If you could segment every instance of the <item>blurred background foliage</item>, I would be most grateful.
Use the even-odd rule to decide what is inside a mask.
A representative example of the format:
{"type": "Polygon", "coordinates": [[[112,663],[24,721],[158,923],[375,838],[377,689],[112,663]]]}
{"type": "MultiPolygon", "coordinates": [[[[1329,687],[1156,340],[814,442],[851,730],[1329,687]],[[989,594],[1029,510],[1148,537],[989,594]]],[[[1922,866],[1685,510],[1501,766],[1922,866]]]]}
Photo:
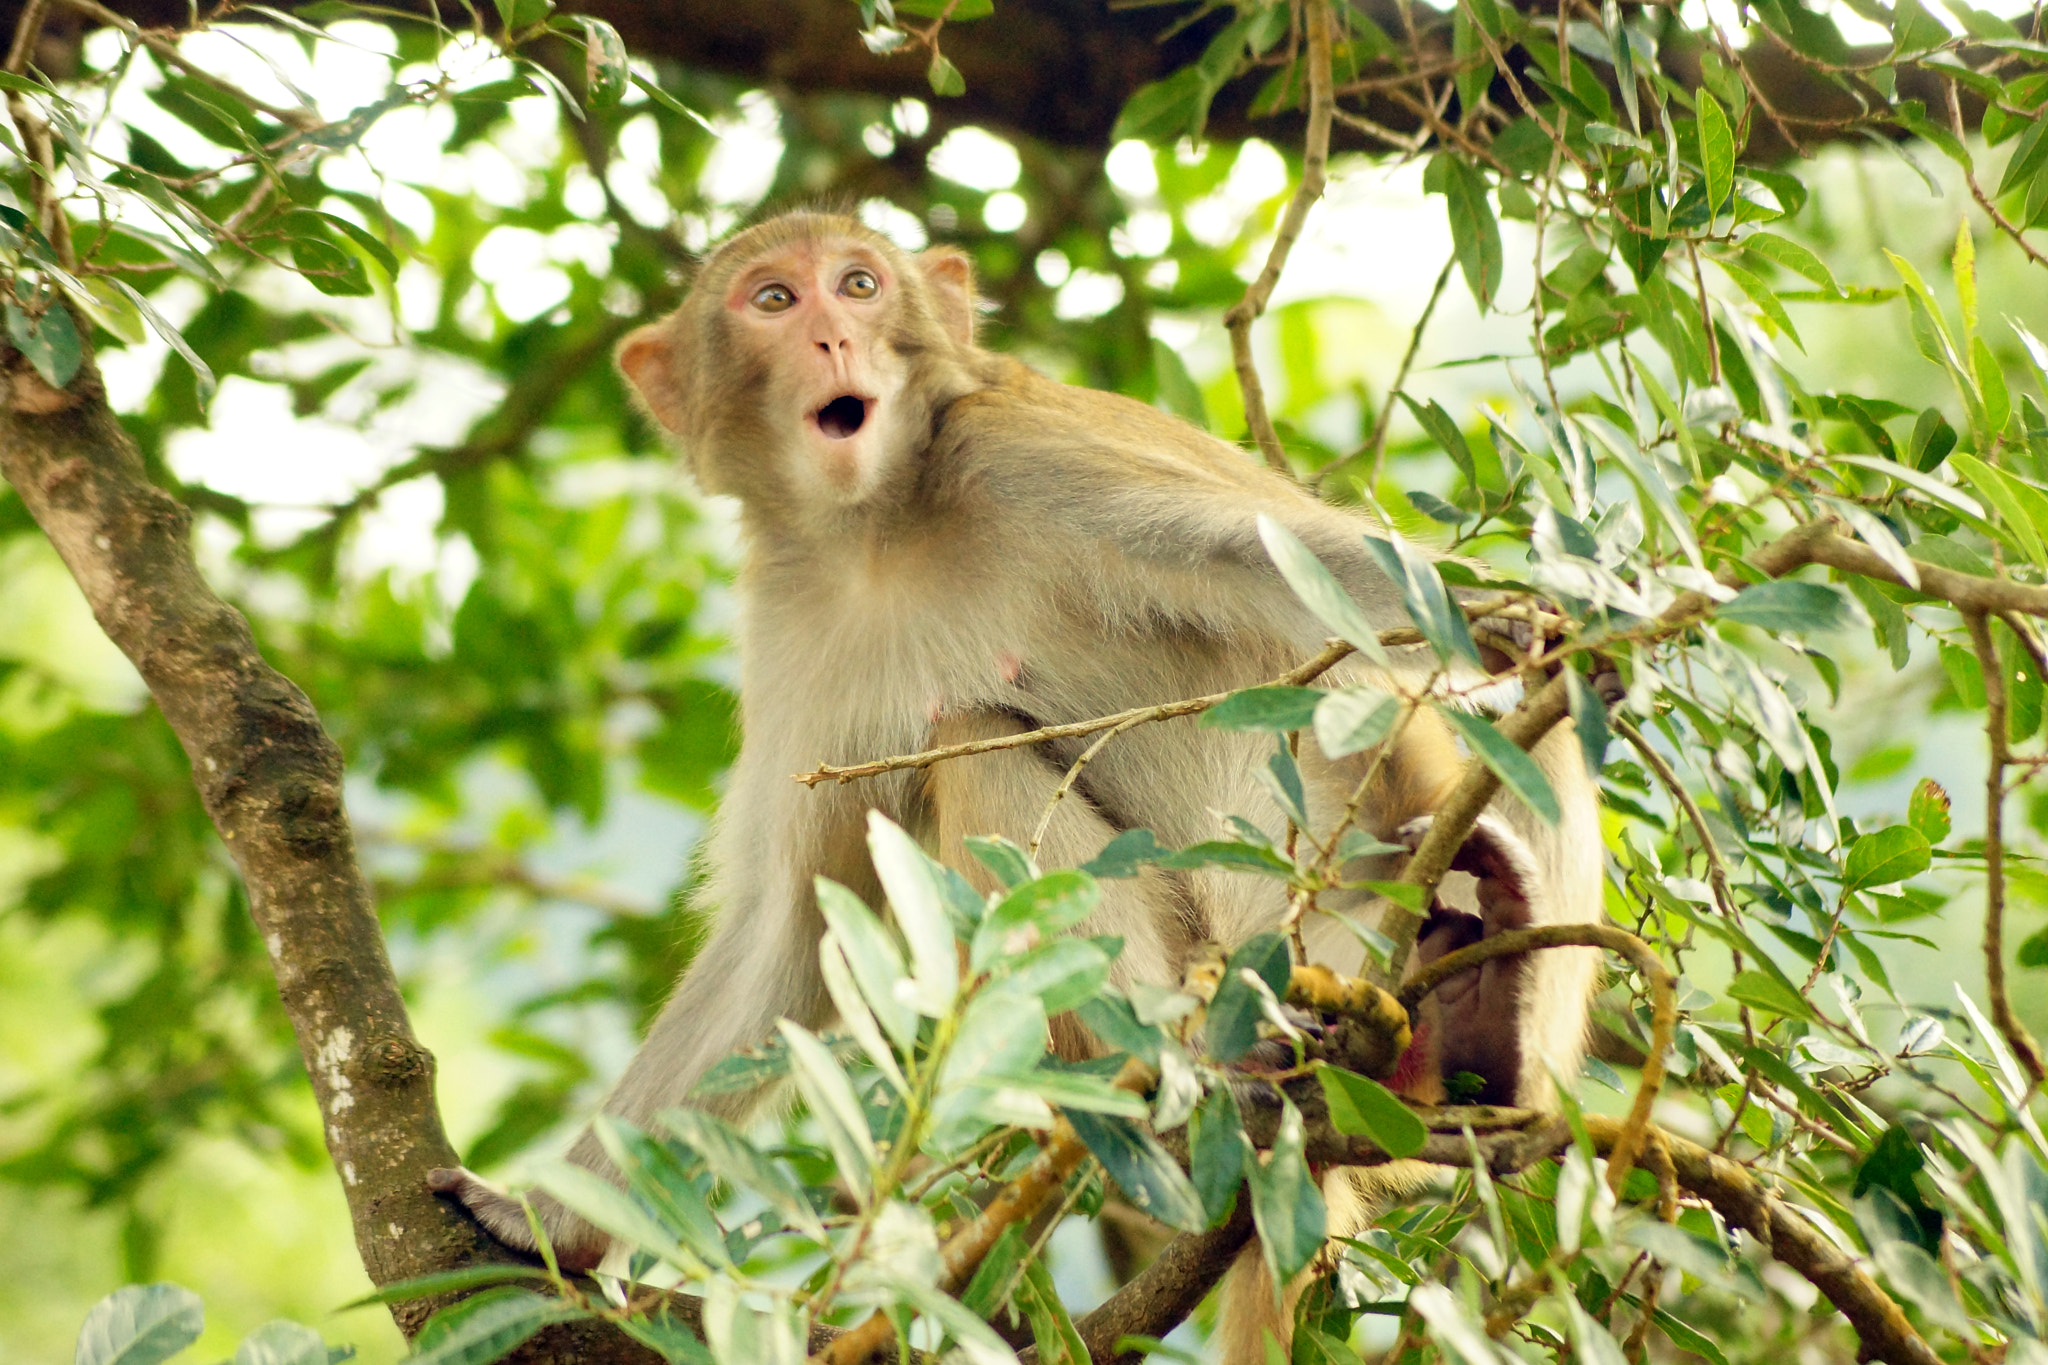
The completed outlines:
{"type": "MultiPolygon", "coordinates": [[[[543,40],[516,69],[489,43],[315,6],[296,25],[259,15],[183,39],[182,56],[286,107],[302,100],[330,120],[372,110],[335,153],[282,168],[274,193],[352,224],[389,249],[389,264],[340,229],[275,227],[241,258],[126,276],[191,350],[180,355],[112,292],[97,346],[111,397],[162,484],[195,508],[203,563],[345,748],[352,811],[422,1038],[438,1055],[449,1127],[471,1165],[500,1171],[592,1104],[696,942],[683,898],[695,840],[734,750],[727,581],[735,549],[729,509],[698,498],[629,403],[608,356],[625,329],[678,300],[693,254],[765,205],[842,204],[909,247],[945,240],[972,252],[988,302],[986,340],[1067,380],[1136,394],[1239,440],[1246,430],[1220,318],[1260,262],[1298,166],[1298,139],[1071,146],[960,122],[945,100],[798,89],[655,59],[617,105],[572,113],[552,82],[581,86],[581,52],[543,40]],[[445,80],[454,99],[406,98],[406,83],[445,80]]],[[[59,1359],[89,1304],[121,1281],[171,1277],[202,1290],[219,1344],[280,1313],[314,1321],[365,1287],[307,1086],[231,867],[198,805],[182,753],[14,497],[0,488],[0,1228],[0,1360],[59,1359]]],[[[1426,195],[1420,161],[1346,155],[1255,339],[1283,441],[1332,497],[1357,499],[1368,449],[1415,322],[1453,260],[1443,198],[1426,195]]],[[[1844,695],[1825,721],[1845,814],[1902,811],[1912,779],[1932,774],[1956,793],[1958,828],[1981,825],[1980,739],[1936,653],[1922,644],[1900,671],[1858,635],[1834,651],[1844,695]]],[[[1776,230],[1821,254],[1844,285],[1889,285],[1888,249],[1938,281],[1971,195],[1948,160],[1834,143],[1799,165],[1812,197],[1776,230]]],[[[105,25],[72,35],[59,71],[124,159],[158,177],[187,178],[276,129],[186,70],[105,25]]],[[[1793,303],[1808,391],[1878,393],[1910,409],[1953,398],[1940,371],[1919,362],[1901,306],[1793,303]]],[[[1454,275],[1419,347],[1406,391],[1458,414],[1515,397],[1497,356],[1528,353],[1527,317],[1483,312],[1454,275]]],[[[1403,408],[1374,495],[1404,533],[1441,546],[1458,472],[1403,408]]],[[[1977,217],[1979,294],[2018,317],[2048,318],[2048,277],[1977,217]]],[[[1974,912],[1915,925],[1938,945],[1911,957],[1915,976],[1977,980],[1974,912]]],[[[1611,822],[1669,846],[1640,768],[1617,763],[1611,822]]],[[[1502,300],[1529,296],[1535,236],[1504,205],[1502,300]]],[[[375,1308],[325,1326],[376,1361],[400,1347],[375,1308]]],[[[195,180],[186,197],[214,221],[232,221],[250,182],[195,180]]],[[[107,263],[161,260],[171,248],[117,231],[97,245],[107,263]]],[[[2022,969],[2014,996],[2038,1032],[2048,1023],[2039,968],[2022,969]]],[[[2033,934],[2048,903],[2038,879],[2020,883],[2016,930],[2033,934]]],[[[1599,373],[1584,354],[1556,371],[1567,399],[1599,373]]],[[[1710,952],[1687,963],[1697,986],[1719,989],[1710,952]]],[[[1825,680],[1803,664],[1800,681],[1817,707],[1825,680]]]]}

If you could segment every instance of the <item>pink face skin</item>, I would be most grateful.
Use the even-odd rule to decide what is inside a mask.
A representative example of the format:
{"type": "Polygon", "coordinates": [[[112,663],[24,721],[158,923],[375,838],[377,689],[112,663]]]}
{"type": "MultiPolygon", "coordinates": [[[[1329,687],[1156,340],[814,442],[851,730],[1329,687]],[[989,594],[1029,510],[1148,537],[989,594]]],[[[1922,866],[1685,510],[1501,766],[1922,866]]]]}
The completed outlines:
{"type": "Polygon", "coordinates": [[[831,503],[854,504],[873,489],[888,452],[905,448],[894,438],[905,421],[901,399],[906,367],[881,338],[881,326],[896,279],[884,259],[863,244],[845,238],[800,243],[755,264],[733,281],[724,303],[741,332],[773,359],[773,392],[765,396],[771,417],[787,434],[780,447],[798,457],[791,474],[831,503]]]}

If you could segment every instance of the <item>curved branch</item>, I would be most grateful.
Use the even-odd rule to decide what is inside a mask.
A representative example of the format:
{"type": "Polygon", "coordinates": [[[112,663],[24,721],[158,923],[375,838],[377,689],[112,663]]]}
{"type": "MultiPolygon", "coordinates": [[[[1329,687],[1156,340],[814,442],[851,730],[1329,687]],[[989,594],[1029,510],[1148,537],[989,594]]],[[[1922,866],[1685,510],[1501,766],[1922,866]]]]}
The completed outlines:
{"type": "Polygon", "coordinates": [[[1626,958],[1649,982],[1652,999],[1652,1036],[1630,1112],[1617,1131],[1608,1172],[1609,1185],[1618,1195],[1640,1150],[1664,1072],[1677,1023],[1676,978],[1642,939],[1616,927],[1592,924],[1552,924],[1529,929],[1504,932],[1448,954],[1421,968],[1398,992],[1400,1003],[1412,1014],[1421,1000],[1443,983],[1493,958],[1539,949],[1566,946],[1599,946],[1626,958]]]}

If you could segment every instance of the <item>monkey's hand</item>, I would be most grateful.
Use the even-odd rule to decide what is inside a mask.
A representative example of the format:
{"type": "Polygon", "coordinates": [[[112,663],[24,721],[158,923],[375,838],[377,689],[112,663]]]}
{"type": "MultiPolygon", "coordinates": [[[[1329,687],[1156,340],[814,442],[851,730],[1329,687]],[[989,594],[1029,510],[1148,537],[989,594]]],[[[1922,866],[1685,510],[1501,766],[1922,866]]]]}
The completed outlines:
{"type": "MultiPolygon", "coordinates": [[[[1487,672],[1497,676],[1512,671],[1528,660],[1534,659],[1564,640],[1570,623],[1547,600],[1532,597],[1513,609],[1512,613],[1498,613],[1471,619],[1469,626],[1487,672]]],[[[1621,699],[1626,691],[1615,665],[1606,655],[1595,653],[1588,680],[1596,695],[1609,707],[1621,699]]]]}
{"type": "MultiPolygon", "coordinates": [[[[1434,1050],[1441,1075],[1448,1081],[1464,1072],[1475,1076],[1483,1083],[1472,1102],[1513,1105],[1523,1087],[1526,992],[1528,953],[1496,957],[1443,983],[1435,992],[1434,1050]]],[[[1533,906],[1541,896],[1542,872],[1531,850],[1507,822],[1489,812],[1481,815],[1452,862],[1452,869],[1475,877],[1477,913],[1448,903],[1439,894],[1416,941],[1416,964],[1423,965],[1498,933],[1532,926],[1533,906]]],[[[1396,836],[1412,850],[1419,845],[1435,818],[1426,815],[1404,824],[1396,836]]]]}
{"type": "MultiPolygon", "coordinates": [[[[515,1252],[539,1261],[540,1249],[520,1200],[463,1167],[434,1169],[427,1173],[426,1183],[431,1191],[454,1198],[492,1238],[515,1252]]],[[[596,1268],[608,1248],[609,1238],[545,1194],[536,1193],[528,1198],[545,1233],[558,1265],[563,1271],[586,1272],[596,1268]]]]}

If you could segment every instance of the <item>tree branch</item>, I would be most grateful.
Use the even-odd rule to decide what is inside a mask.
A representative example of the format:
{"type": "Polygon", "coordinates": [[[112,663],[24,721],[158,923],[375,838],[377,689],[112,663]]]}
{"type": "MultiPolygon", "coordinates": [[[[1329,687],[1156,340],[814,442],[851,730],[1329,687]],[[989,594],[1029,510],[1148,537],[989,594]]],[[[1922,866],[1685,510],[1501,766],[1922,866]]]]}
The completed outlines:
{"type": "Polygon", "coordinates": [[[1302,177],[1283,214],[1265,264],[1238,303],[1226,311],[1223,319],[1229,334],[1248,427],[1270,467],[1291,477],[1292,471],[1268,413],[1251,346],[1251,325],[1264,311],[1313,204],[1322,196],[1325,187],[1333,102],[1331,90],[1332,28],[1331,0],[1306,0],[1308,112],[1302,177]]]}
{"type": "Polygon", "coordinates": [[[1986,878],[1986,904],[1982,946],[1986,970],[1986,988],[1991,1018],[2036,1088],[2048,1077],[2048,1070],[2037,1042],[2013,1012],[2005,977],[2003,925],[2005,909],[2004,828],[2005,770],[2011,759],[2004,674],[1984,613],[1971,610],[1964,617],[1980,670],[1986,697],[1986,725],[1989,753],[1986,780],[1986,825],[1984,851],[1986,878]]]}

